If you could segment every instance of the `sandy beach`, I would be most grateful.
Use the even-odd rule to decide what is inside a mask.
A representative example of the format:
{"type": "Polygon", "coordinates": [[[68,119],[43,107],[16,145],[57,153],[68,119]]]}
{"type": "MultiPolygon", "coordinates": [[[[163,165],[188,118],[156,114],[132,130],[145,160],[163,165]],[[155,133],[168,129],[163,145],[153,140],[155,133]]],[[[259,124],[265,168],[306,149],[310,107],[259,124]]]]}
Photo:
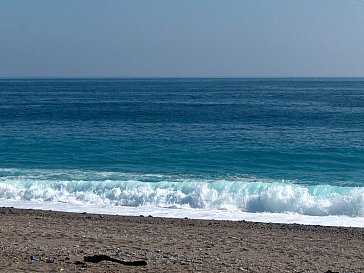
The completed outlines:
{"type": "Polygon", "coordinates": [[[364,229],[352,228],[272,224],[241,222],[159,218],[145,216],[130,217],[29,210],[23,210],[11,208],[0,208],[0,272],[331,272],[364,272],[364,229]],[[110,261],[102,261],[98,263],[84,261],[84,256],[102,255],[124,261],[147,261],[147,266],[129,266],[110,261]]]}

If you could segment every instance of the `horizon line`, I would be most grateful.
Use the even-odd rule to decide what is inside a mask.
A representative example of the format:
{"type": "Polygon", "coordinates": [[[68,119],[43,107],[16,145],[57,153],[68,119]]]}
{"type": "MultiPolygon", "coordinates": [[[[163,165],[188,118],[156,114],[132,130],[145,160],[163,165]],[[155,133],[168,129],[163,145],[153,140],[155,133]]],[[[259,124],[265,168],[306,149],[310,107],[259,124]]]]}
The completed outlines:
{"type": "Polygon", "coordinates": [[[53,79],[57,80],[68,79],[96,79],[94,80],[101,79],[360,79],[364,78],[364,76],[19,76],[1,77],[0,75],[0,80],[49,80],[53,79]]]}

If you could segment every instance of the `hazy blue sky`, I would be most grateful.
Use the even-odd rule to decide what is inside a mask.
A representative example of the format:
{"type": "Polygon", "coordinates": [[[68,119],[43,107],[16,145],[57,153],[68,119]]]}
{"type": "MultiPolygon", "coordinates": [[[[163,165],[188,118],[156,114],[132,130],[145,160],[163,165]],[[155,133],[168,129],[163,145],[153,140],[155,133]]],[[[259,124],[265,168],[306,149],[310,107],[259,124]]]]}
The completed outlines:
{"type": "Polygon", "coordinates": [[[1,0],[0,5],[0,77],[57,77],[154,76],[291,76],[364,76],[364,2],[357,0],[103,0],[72,0],[54,1],[46,0],[1,0]]]}

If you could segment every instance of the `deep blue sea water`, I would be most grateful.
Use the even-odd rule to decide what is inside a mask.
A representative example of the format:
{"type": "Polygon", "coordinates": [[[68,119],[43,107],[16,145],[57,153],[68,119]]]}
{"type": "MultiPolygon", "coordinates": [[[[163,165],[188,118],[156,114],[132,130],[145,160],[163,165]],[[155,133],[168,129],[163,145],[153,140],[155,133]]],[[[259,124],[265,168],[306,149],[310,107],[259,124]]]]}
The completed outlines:
{"type": "Polygon", "coordinates": [[[269,212],[319,216],[338,215],[364,218],[364,79],[46,79],[0,79],[0,200],[8,201],[62,202],[66,204],[100,205],[106,207],[122,206],[177,209],[184,208],[260,213],[269,212]]]}

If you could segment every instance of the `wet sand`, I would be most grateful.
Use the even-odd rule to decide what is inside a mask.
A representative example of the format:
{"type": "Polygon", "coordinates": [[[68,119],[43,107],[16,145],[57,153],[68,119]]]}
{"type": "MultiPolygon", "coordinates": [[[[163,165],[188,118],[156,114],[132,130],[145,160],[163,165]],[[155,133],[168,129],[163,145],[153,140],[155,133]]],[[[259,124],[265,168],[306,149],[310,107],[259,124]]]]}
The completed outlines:
{"type": "Polygon", "coordinates": [[[364,272],[364,229],[352,228],[312,226],[223,221],[176,219],[147,217],[130,217],[14,209],[10,208],[0,208],[0,272],[331,272],[364,272]],[[84,262],[84,256],[101,254],[124,261],[143,260],[147,262],[146,266],[129,266],[109,261],[102,261],[98,263],[84,262]]]}

